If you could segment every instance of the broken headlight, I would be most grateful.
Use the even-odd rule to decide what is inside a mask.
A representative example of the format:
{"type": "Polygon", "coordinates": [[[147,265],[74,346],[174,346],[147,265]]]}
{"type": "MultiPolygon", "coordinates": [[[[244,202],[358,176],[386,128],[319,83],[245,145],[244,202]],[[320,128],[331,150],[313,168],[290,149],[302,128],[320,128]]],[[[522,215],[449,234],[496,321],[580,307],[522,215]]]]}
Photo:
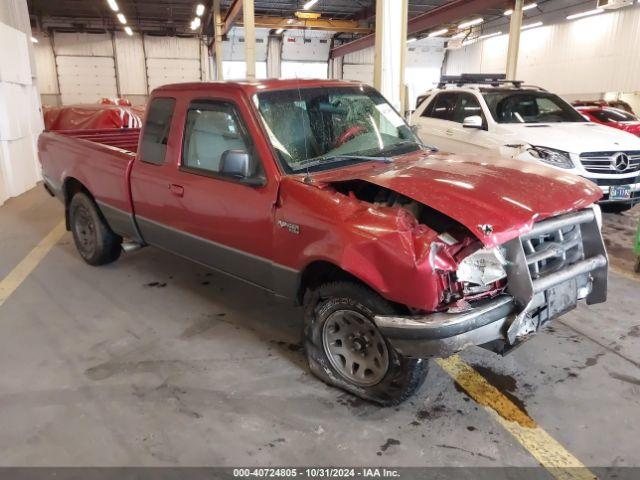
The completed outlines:
{"type": "Polygon", "coordinates": [[[569,169],[574,167],[573,162],[571,161],[569,153],[564,151],[554,149],[546,147],[534,146],[527,149],[528,153],[533,157],[542,162],[561,168],[569,169]]]}
{"type": "Polygon", "coordinates": [[[490,285],[502,279],[506,278],[507,274],[505,268],[507,262],[501,251],[497,248],[482,248],[462,260],[459,264],[456,273],[458,281],[462,282],[466,282],[477,285],[486,286],[490,285]]]}

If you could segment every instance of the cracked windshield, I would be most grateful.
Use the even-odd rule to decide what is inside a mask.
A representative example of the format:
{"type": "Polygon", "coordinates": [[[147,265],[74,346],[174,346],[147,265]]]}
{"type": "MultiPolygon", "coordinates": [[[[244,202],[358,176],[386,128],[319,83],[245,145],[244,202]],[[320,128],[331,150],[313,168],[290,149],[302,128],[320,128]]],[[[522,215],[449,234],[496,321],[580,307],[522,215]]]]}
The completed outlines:
{"type": "Polygon", "coordinates": [[[313,88],[265,92],[256,96],[256,103],[264,121],[270,140],[285,170],[289,173],[297,173],[303,171],[317,171],[369,161],[392,161],[390,157],[419,149],[421,144],[402,118],[378,92],[368,87],[339,87],[333,88],[313,88]]]}

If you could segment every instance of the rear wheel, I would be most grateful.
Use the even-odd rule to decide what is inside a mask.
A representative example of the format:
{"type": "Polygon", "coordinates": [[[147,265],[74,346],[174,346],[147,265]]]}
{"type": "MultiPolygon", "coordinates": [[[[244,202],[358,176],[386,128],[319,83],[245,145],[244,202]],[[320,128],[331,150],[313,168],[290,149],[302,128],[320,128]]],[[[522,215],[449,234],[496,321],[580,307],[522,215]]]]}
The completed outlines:
{"type": "Polygon", "coordinates": [[[78,192],[72,197],[69,207],[69,219],[75,245],[82,258],[90,265],[102,265],[110,263],[118,259],[121,253],[121,246],[122,238],[114,233],[102,217],[94,201],[86,193],[78,192]]]}
{"type": "Polygon", "coordinates": [[[396,405],[410,397],[423,383],[427,373],[428,360],[410,358],[402,355],[391,346],[377,328],[373,320],[375,315],[397,313],[392,305],[367,287],[351,281],[340,281],[325,284],[306,294],[305,301],[305,352],[312,372],[326,383],[343,389],[362,398],[385,406],[396,405]]]}

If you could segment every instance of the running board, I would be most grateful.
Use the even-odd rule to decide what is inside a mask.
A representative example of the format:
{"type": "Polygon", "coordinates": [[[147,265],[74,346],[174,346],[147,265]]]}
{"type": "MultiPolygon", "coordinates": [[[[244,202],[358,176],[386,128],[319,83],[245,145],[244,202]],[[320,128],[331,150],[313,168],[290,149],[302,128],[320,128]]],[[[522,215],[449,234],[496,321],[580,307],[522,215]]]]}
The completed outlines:
{"type": "Polygon", "coordinates": [[[144,245],[141,244],[136,242],[122,242],[121,246],[122,250],[126,253],[130,253],[134,251],[138,250],[144,246],[144,245]]]}

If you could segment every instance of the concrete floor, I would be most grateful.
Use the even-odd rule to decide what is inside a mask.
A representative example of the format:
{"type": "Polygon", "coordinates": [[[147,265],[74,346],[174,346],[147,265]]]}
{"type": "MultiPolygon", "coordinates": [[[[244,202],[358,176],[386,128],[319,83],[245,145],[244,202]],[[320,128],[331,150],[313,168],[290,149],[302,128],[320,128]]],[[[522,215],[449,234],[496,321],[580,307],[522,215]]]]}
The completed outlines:
{"type": "MultiPolygon", "coordinates": [[[[150,248],[126,256],[111,266],[96,268],[83,264],[68,233],[0,309],[0,465],[102,465],[241,465],[537,466],[536,460],[480,406],[457,389],[451,378],[434,363],[424,386],[412,400],[397,408],[382,409],[359,401],[322,383],[309,374],[299,346],[300,311],[248,286],[207,271],[178,257],[150,248]]],[[[463,358],[499,388],[516,399],[545,430],[587,466],[640,466],[640,284],[612,273],[609,303],[574,311],[503,359],[477,348],[463,352],[463,358]]],[[[0,207],[0,278],[4,277],[62,218],[62,206],[38,188],[0,207]]]]}

